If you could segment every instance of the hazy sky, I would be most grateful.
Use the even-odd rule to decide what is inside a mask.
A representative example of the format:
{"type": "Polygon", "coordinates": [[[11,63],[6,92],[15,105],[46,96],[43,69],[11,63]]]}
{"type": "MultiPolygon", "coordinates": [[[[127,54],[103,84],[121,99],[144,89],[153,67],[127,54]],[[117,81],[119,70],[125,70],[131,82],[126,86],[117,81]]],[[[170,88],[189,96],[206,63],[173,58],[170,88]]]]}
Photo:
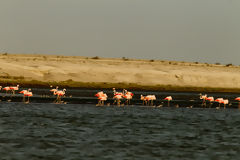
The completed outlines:
{"type": "Polygon", "coordinates": [[[214,63],[218,62],[223,63],[231,63],[240,65],[240,0],[0,0],[0,51],[12,53],[37,53],[88,56],[113,57],[120,57],[139,58],[205,62],[214,63]]]}

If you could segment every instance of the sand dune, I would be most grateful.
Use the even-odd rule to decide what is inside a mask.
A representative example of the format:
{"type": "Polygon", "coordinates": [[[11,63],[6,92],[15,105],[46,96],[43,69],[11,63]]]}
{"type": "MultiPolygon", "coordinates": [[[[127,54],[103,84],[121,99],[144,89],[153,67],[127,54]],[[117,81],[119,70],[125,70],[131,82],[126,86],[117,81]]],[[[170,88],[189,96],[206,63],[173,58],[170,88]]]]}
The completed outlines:
{"type": "Polygon", "coordinates": [[[71,80],[81,82],[102,82],[117,83],[121,82],[126,83],[136,83],[142,85],[165,85],[202,87],[229,88],[240,88],[240,67],[236,66],[230,66],[209,64],[193,63],[169,61],[145,60],[112,59],[103,58],[97,59],[85,57],[61,56],[31,55],[0,54],[0,80],[5,80],[7,76],[22,76],[26,80],[53,81],[63,81],[71,79],[71,80]]]}

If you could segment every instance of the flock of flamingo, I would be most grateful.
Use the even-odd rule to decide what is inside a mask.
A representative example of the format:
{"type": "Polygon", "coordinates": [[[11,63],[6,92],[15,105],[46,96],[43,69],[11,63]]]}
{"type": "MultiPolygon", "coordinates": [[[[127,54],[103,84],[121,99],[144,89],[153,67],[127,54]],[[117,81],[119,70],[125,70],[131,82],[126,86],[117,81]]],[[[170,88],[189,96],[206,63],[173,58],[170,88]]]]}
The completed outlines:
{"type": "MultiPolygon", "coordinates": [[[[119,106],[129,105],[130,104],[130,100],[132,99],[134,94],[133,93],[128,91],[125,89],[123,89],[123,92],[116,92],[115,88],[113,88],[113,100],[114,98],[113,106],[115,103],[119,106]],[[121,100],[125,101],[125,105],[123,102],[121,105],[121,100]]],[[[228,99],[218,98],[214,99],[214,97],[207,96],[207,94],[204,95],[200,94],[200,98],[202,101],[202,105],[203,107],[207,107],[207,102],[208,102],[210,109],[214,102],[216,102],[220,105],[215,109],[220,109],[222,103],[224,105],[224,109],[226,109],[226,105],[230,104],[228,99]]],[[[142,101],[142,105],[154,106],[154,100],[156,100],[156,96],[154,95],[149,95],[145,96],[141,95],[140,98],[143,102],[142,101]]],[[[96,106],[102,106],[104,105],[104,101],[106,101],[108,96],[107,95],[107,94],[102,91],[101,91],[94,95],[98,98],[98,102],[96,106]]],[[[168,96],[163,99],[164,101],[165,99],[168,103],[168,108],[170,105],[170,101],[174,100],[173,99],[172,96],[168,96]]],[[[238,97],[234,99],[239,102],[239,109],[240,107],[240,97],[238,97]]],[[[159,107],[163,106],[161,105],[157,106],[159,107]]],[[[178,105],[175,107],[179,107],[178,105]]],[[[108,105],[110,105],[109,103],[108,105]]]]}
{"type": "MultiPolygon", "coordinates": [[[[57,96],[56,101],[55,99],[55,103],[63,103],[63,101],[61,101],[61,97],[63,97],[65,95],[66,89],[60,90],[59,91],[57,86],[55,89],[51,89],[50,92],[53,92],[53,95],[57,96]]],[[[18,93],[23,94],[23,102],[25,103],[29,103],[30,101],[30,97],[34,96],[33,95],[33,92],[32,94],[31,89],[27,89],[29,90],[22,90],[18,93]],[[26,99],[27,96],[27,101],[26,99]]],[[[15,86],[8,86],[4,87],[0,86],[0,90],[2,90],[6,91],[6,94],[10,93],[9,92],[13,95],[15,95],[16,91],[20,90],[19,89],[19,85],[15,86]]],[[[51,86],[50,86],[51,88],[53,87],[51,86]]]]}
{"type": "MultiPolygon", "coordinates": [[[[130,100],[132,99],[134,94],[133,93],[128,91],[125,89],[124,88],[122,92],[117,92],[115,88],[113,88],[113,98],[114,100],[113,105],[116,104],[119,106],[129,105],[130,104],[130,100]],[[124,100],[125,102],[121,104],[121,100],[124,100]]],[[[140,99],[143,101],[142,105],[146,105],[153,106],[154,104],[155,99],[156,101],[156,96],[154,95],[149,95],[145,96],[141,95],[140,99]]],[[[97,106],[102,106],[104,105],[104,101],[106,101],[108,96],[107,95],[107,94],[102,91],[101,91],[94,95],[98,98],[98,101],[97,106]]],[[[170,102],[172,99],[172,97],[171,96],[167,96],[167,97],[163,99],[168,101],[168,106],[170,106],[170,102]]],[[[108,105],[110,105],[109,103],[108,105]]]]}
{"type": "MultiPolygon", "coordinates": [[[[122,106],[126,105],[130,105],[130,101],[131,101],[134,95],[132,92],[128,91],[124,88],[122,92],[117,92],[115,88],[113,88],[113,98],[114,100],[113,105],[122,106]],[[123,103],[120,102],[124,101],[123,102],[123,103]]],[[[227,99],[220,98],[214,99],[214,97],[208,97],[205,93],[204,95],[200,94],[200,98],[202,101],[202,106],[207,107],[207,103],[210,108],[212,106],[214,102],[220,103],[218,107],[215,108],[219,109],[221,106],[222,103],[223,105],[225,110],[227,104],[229,104],[229,100],[227,99]]],[[[67,89],[59,90],[57,85],[56,89],[52,87],[54,86],[49,86],[53,89],[50,90],[54,96],[58,96],[54,102],[59,104],[64,102],[61,99],[61,97],[65,96],[66,90],[67,89]]],[[[156,96],[154,95],[147,95],[145,96],[141,95],[139,100],[142,100],[142,105],[153,106],[154,106],[154,101],[156,100],[156,96]]],[[[94,95],[98,98],[98,104],[97,102],[96,106],[104,106],[104,102],[107,101],[108,96],[107,95],[107,94],[102,91],[101,91],[94,95]]],[[[18,93],[23,94],[23,101],[24,103],[28,103],[30,102],[29,98],[33,96],[31,89],[27,89],[29,90],[22,90],[18,93]],[[27,101],[26,99],[27,96],[27,101]]],[[[13,96],[19,89],[19,85],[16,86],[8,86],[4,87],[0,86],[0,90],[5,90],[7,95],[10,91],[13,96]]],[[[168,96],[164,98],[168,103],[168,107],[170,106],[170,102],[174,99],[170,96],[168,96]]],[[[238,102],[239,109],[240,107],[240,97],[238,97],[234,99],[238,102]]],[[[110,103],[106,104],[110,106],[110,103]]]]}

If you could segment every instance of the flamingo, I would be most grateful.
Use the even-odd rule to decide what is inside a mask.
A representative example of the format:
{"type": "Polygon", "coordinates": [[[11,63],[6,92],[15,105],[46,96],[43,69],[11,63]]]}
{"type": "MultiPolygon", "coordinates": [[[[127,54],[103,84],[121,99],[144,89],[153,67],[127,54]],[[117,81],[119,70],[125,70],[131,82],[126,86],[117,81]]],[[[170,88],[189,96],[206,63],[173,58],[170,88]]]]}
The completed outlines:
{"type": "Polygon", "coordinates": [[[104,101],[106,101],[108,96],[106,96],[108,95],[102,92],[98,92],[95,96],[97,96],[99,101],[98,100],[98,104],[95,106],[103,106],[104,105],[104,101]]]}
{"type": "Polygon", "coordinates": [[[57,95],[56,103],[61,103],[62,101],[61,102],[61,97],[65,95],[66,89],[62,89],[64,90],[59,90],[54,92],[54,95],[57,95]]]}
{"type": "Polygon", "coordinates": [[[6,87],[5,87],[2,89],[6,91],[6,95],[10,89],[10,87],[8,86],[6,87]]]}
{"type": "Polygon", "coordinates": [[[168,100],[168,108],[170,106],[170,102],[172,99],[172,97],[170,96],[166,96],[168,97],[164,98],[164,100],[168,100]]]}
{"type": "Polygon", "coordinates": [[[203,95],[200,93],[200,99],[204,100],[202,102],[202,106],[206,106],[206,102],[207,94],[203,95]]]}
{"type": "Polygon", "coordinates": [[[153,101],[156,100],[156,96],[154,95],[148,95],[145,97],[148,104],[152,106],[153,106],[153,101]]]}
{"type": "Polygon", "coordinates": [[[143,102],[142,104],[143,106],[146,102],[146,106],[147,104],[146,99],[142,94],[140,98],[143,102]]]}
{"type": "Polygon", "coordinates": [[[23,102],[24,102],[27,103],[29,103],[30,102],[29,97],[33,96],[32,92],[29,92],[32,90],[30,89],[26,90],[23,90],[18,93],[24,94],[23,95],[23,102]],[[25,102],[25,98],[27,96],[28,97],[28,101],[26,102],[25,102]]]}
{"type": "Polygon", "coordinates": [[[11,86],[9,87],[12,92],[13,95],[15,95],[15,91],[19,90],[19,85],[15,86],[11,86]]]}
{"type": "Polygon", "coordinates": [[[221,109],[220,108],[221,103],[223,103],[223,98],[218,98],[214,101],[219,103],[219,107],[217,107],[217,109],[221,109]]]}
{"type": "Polygon", "coordinates": [[[123,94],[124,92],[124,96],[123,96],[126,100],[127,105],[130,104],[130,100],[131,100],[134,94],[133,93],[126,90],[124,90],[123,94]]]}
{"type": "Polygon", "coordinates": [[[101,91],[96,94],[95,95],[97,98],[98,96],[98,102],[97,106],[101,105],[102,101],[103,100],[101,100],[104,94],[103,91],[101,91]]]}
{"type": "Polygon", "coordinates": [[[223,100],[222,102],[224,105],[224,109],[226,109],[226,105],[229,104],[229,100],[227,99],[223,100]]]}
{"type": "Polygon", "coordinates": [[[101,96],[102,105],[104,105],[104,101],[106,101],[108,96],[106,96],[108,95],[104,93],[102,97],[101,96]]]}
{"type": "MultiPolygon", "coordinates": [[[[117,89],[113,88],[113,95],[114,93],[113,99],[115,99],[113,103],[114,105],[116,102],[119,107],[120,105],[120,101],[121,103],[120,99],[122,99],[124,95],[122,92],[116,92],[116,90],[117,89]]],[[[124,88],[123,91],[124,93],[124,88]]]]}
{"type": "Polygon", "coordinates": [[[240,108],[240,97],[238,97],[234,99],[237,100],[239,102],[238,105],[239,110],[240,108]]]}
{"type": "Polygon", "coordinates": [[[113,104],[115,104],[116,101],[117,103],[117,105],[120,106],[121,100],[123,97],[123,95],[121,94],[117,94],[113,97],[115,100],[113,104]]]}
{"type": "Polygon", "coordinates": [[[143,101],[143,105],[146,105],[144,104],[149,105],[153,106],[153,101],[156,100],[156,96],[154,95],[149,95],[145,96],[141,95],[140,99],[143,101]]]}
{"type": "Polygon", "coordinates": [[[213,101],[214,103],[214,97],[207,97],[206,100],[210,102],[209,108],[210,107],[211,109],[212,103],[213,101]]]}
{"type": "Polygon", "coordinates": [[[129,105],[130,103],[130,99],[131,101],[132,97],[130,94],[125,94],[124,97],[126,100],[126,104],[129,105]]]}
{"type": "Polygon", "coordinates": [[[23,102],[25,102],[25,93],[29,92],[27,91],[29,90],[23,90],[18,93],[23,94],[23,102]]]}

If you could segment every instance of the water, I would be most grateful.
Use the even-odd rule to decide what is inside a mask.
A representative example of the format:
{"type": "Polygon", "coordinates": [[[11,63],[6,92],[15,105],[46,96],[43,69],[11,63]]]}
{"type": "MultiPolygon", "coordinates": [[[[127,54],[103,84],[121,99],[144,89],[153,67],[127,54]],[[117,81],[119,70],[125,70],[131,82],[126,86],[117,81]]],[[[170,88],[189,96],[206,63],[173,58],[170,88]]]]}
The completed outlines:
{"type": "Polygon", "coordinates": [[[240,152],[240,111],[236,109],[228,109],[224,110],[193,108],[195,109],[181,108],[151,108],[139,106],[123,107],[97,107],[93,105],[71,104],[58,104],[36,103],[29,104],[15,103],[8,103],[2,102],[0,105],[0,151],[1,159],[7,160],[18,159],[29,159],[33,160],[44,159],[52,160],[61,159],[67,160],[84,159],[115,159],[113,160],[132,159],[193,159],[238,159],[240,152]]]}

